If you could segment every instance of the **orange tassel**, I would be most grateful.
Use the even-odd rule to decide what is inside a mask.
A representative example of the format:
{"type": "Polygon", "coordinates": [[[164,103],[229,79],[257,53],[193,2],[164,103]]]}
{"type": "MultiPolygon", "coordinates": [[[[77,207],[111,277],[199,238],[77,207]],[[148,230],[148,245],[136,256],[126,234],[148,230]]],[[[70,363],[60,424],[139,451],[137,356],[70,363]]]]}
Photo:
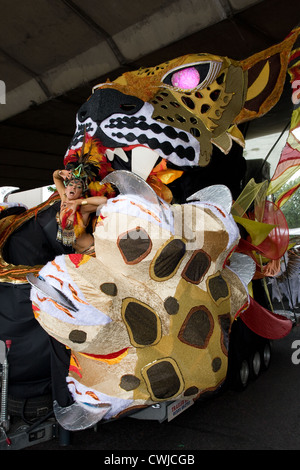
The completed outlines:
{"type": "Polygon", "coordinates": [[[72,212],[72,211],[70,208],[69,210],[65,210],[63,213],[61,221],[61,226],[63,230],[66,228],[68,218],[71,216],[72,212]]]}

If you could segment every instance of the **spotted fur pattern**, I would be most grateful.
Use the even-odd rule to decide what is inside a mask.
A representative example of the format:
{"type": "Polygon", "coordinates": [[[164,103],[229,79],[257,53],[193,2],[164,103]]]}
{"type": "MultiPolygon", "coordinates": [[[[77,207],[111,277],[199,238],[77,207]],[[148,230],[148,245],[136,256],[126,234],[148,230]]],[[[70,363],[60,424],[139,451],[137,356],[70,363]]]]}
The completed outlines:
{"type": "Polygon", "coordinates": [[[72,351],[67,383],[74,400],[83,406],[87,403],[96,407],[99,403],[110,404],[111,410],[104,416],[109,419],[134,408],[177,398],[196,398],[205,392],[214,390],[222,384],[227,373],[228,341],[232,321],[248,303],[247,289],[239,278],[228,266],[228,260],[239,239],[238,229],[230,215],[221,207],[208,203],[168,206],[164,218],[159,210],[142,199],[122,196],[110,200],[103,210],[95,231],[96,258],[78,254],[58,257],[41,270],[40,275],[69,298],[78,310],[71,311],[33,289],[32,300],[36,317],[44,329],[72,351]]]}

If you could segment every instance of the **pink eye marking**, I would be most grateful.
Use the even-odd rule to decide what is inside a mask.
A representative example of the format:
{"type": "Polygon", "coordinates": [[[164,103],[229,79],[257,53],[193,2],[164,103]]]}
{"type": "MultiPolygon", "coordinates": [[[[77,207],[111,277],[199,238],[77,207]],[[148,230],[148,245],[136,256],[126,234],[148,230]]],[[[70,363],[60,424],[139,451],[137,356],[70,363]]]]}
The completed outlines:
{"type": "Polygon", "coordinates": [[[184,89],[192,89],[196,87],[199,83],[200,81],[200,75],[196,68],[192,67],[187,67],[189,68],[182,69],[177,72],[174,73],[171,79],[171,82],[174,87],[178,87],[184,89]]]}

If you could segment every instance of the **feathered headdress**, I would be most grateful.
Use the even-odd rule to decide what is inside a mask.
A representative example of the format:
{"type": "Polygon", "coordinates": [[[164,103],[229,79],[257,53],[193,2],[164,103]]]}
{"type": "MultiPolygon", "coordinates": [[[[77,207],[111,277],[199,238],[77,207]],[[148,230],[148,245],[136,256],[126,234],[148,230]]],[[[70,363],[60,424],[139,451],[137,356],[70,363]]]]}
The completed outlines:
{"type": "Polygon", "coordinates": [[[102,179],[113,170],[104,153],[104,148],[98,140],[88,135],[85,128],[84,133],[83,142],[81,148],[76,150],[70,150],[68,154],[65,156],[64,163],[65,168],[72,171],[72,175],[70,179],[65,182],[67,184],[74,179],[80,180],[83,184],[83,192],[87,191],[90,196],[101,196],[112,197],[116,194],[110,184],[101,184],[102,179]]]}

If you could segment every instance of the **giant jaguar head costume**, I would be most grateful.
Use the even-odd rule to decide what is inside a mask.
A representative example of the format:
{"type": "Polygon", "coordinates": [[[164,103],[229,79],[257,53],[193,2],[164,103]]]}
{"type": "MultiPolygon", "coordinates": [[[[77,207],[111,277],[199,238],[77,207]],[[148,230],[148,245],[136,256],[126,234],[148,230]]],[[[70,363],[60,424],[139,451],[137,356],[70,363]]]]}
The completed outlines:
{"type": "Polygon", "coordinates": [[[99,150],[107,159],[113,168],[131,171],[146,179],[151,174],[156,174],[161,182],[168,182],[180,175],[170,169],[182,170],[192,167],[209,165],[214,145],[226,155],[230,150],[233,140],[244,146],[243,137],[237,126],[240,123],[260,116],[267,112],[279,99],[285,79],[290,48],[295,40],[296,33],[282,43],[240,62],[209,54],[195,54],[183,56],[154,67],[142,68],[136,71],[127,72],[112,82],[108,81],[94,87],[92,95],[79,110],[77,116],[76,131],[65,157],[65,163],[71,161],[82,146],[85,133],[99,143],[99,150]]]}

